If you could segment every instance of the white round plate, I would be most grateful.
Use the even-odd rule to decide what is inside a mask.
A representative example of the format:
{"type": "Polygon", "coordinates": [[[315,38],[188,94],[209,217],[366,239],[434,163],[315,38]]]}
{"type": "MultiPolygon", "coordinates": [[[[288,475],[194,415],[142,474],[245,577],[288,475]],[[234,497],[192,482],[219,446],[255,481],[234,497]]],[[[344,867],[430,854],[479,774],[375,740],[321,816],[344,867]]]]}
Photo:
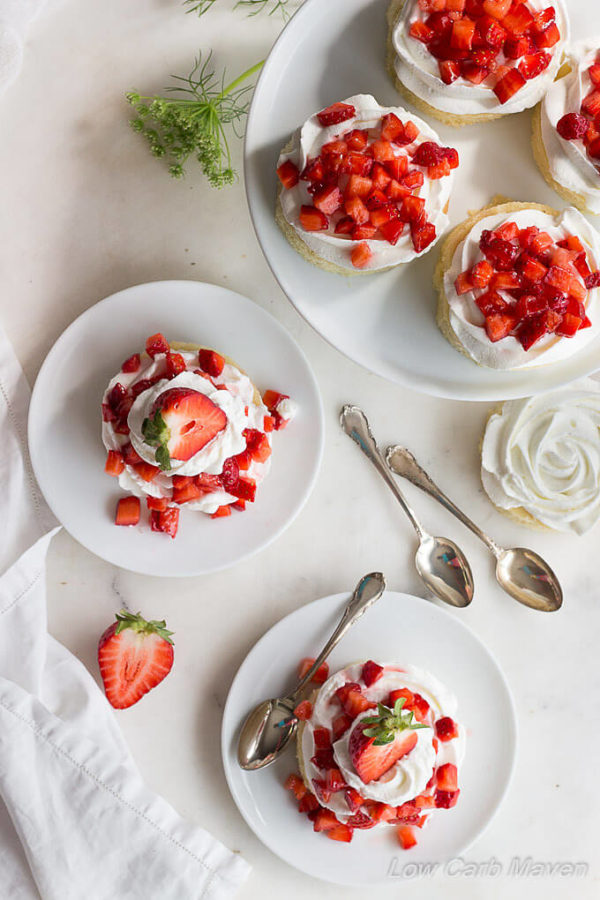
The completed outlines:
{"type": "Polygon", "coordinates": [[[508,788],[516,754],[516,719],[511,693],[499,666],[481,642],[455,616],[422,599],[402,593],[388,592],[359,620],[334,651],[329,661],[331,673],[360,658],[413,663],[431,671],[458,696],[458,718],[467,730],[466,757],[459,771],[460,800],[454,809],[438,811],[419,835],[419,843],[407,853],[397,844],[393,827],[355,832],[352,844],[338,844],[313,831],[311,822],[298,812],[293,798],[282,786],[288,774],[298,769],[293,747],[271,766],[255,772],[246,772],[237,765],[236,750],[239,728],[247,713],[261,700],[286,693],[294,686],[296,665],[301,658],[316,655],[335,626],[350,595],[337,594],[304,606],[277,623],[250,651],[233,681],[225,708],[222,729],[222,754],[228,786],[244,819],[262,842],[290,865],[321,879],[344,885],[397,884],[404,865],[448,860],[463,853],[488,825],[508,788]]]}
{"type": "Polygon", "coordinates": [[[29,444],[34,471],[50,508],[72,536],[94,553],[119,566],[145,575],[192,576],[226,568],[267,546],[293,521],[310,494],[320,466],[324,436],[323,413],[319,390],[308,361],[286,330],[267,312],[243,296],[217,286],[190,281],[165,281],[133,286],[109,297],[87,310],[66,329],[47,356],[34,386],[29,415],[29,444]],[[143,509],[141,526],[125,528],[113,525],[117,498],[124,495],[115,480],[104,473],[105,452],[101,439],[101,401],[105,387],[127,357],[143,347],[148,336],[161,330],[170,340],[209,345],[237,361],[260,390],[271,388],[288,394],[299,403],[299,413],[287,429],[274,435],[271,472],[259,488],[256,501],[243,512],[217,521],[197,512],[182,510],[176,539],[151,532],[143,509]]]}
{"type": "MultiPolygon", "coordinates": [[[[386,11],[389,0],[306,0],[279,37],[263,69],[255,91],[246,130],[245,177],[250,211],[259,241],[276,278],[295,307],[318,332],[336,348],[370,370],[390,380],[436,396],[469,400],[494,400],[527,396],[560,386],[599,368],[600,338],[566,361],[528,371],[501,372],[480,367],[451,347],[435,325],[436,296],[432,284],[433,267],[438,257],[438,246],[417,261],[382,274],[343,277],[323,271],[304,260],[288,243],[274,220],[277,154],[298,126],[317,110],[357,93],[371,93],[384,104],[404,106],[385,70],[386,11]]],[[[469,210],[483,207],[497,193],[519,200],[531,200],[562,208],[565,204],[544,182],[533,160],[530,145],[530,112],[493,122],[456,129],[431,120],[443,144],[458,148],[461,160],[450,203],[451,224],[462,222],[469,210]]],[[[600,29],[600,7],[593,10],[581,0],[571,0],[575,10],[573,37],[582,37],[600,29]]]]}

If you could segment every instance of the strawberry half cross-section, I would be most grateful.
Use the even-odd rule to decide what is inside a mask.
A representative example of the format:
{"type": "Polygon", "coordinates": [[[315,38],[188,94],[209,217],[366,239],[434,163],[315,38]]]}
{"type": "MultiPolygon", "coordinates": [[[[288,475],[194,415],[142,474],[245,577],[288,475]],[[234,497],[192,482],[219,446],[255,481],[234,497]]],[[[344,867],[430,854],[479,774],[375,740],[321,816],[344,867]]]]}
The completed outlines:
{"type": "Polygon", "coordinates": [[[191,458],[226,428],[227,420],[226,413],[204,394],[190,388],[171,388],[160,394],[153,405],[150,416],[143,421],[142,430],[145,443],[156,448],[155,459],[162,470],[171,470],[171,460],[185,461],[191,458]]]}
{"type": "Polygon", "coordinates": [[[418,741],[416,730],[427,726],[416,723],[412,712],[403,710],[405,699],[399,697],[392,710],[379,702],[377,715],[364,718],[357,724],[350,735],[348,747],[352,763],[358,775],[365,784],[378,780],[386,772],[401,758],[410,752],[418,741]]]}

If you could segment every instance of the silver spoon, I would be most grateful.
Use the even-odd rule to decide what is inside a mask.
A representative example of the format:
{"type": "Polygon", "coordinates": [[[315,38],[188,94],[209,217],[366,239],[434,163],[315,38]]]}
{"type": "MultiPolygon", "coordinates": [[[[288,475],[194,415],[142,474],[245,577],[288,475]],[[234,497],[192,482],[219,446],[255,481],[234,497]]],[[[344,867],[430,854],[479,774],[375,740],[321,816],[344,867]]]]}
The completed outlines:
{"type": "Polygon", "coordinates": [[[496,577],[499,584],[508,594],[521,603],[536,610],[550,612],[561,608],[563,597],[561,586],[555,574],[548,564],[534,551],[523,548],[506,549],[498,545],[455,505],[440,489],[418,463],[412,453],[400,445],[387,448],[386,457],[388,465],[393,472],[404,477],[430,495],[452,513],[478,537],[489,548],[496,558],[496,577]]]}
{"type": "Polygon", "coordinates": [[[297,730],[298,720],[294,714],[298,699],[307,683],[346,633],[356,622],[382,595],[386,586],[384,576],[380,573],[372,573],[363,577],[357,585],[337,627],[324,648],[292,693],[282,698],[273,698],[262,702],[251,711],[243,724],[238,741],[238,762],[243,769],[254,770],[262,768],[272,763],[288,744],[297,730]]]}
{"type": "Polygon", "coordinates": [[[455,607],[466,607],[472,601],[474,590],[471,569],[464,555],[455,543],[444,537],[434,537],[426,532],[394,480],[376,443],[365,415],[361,409],[355,406],[345,405],[341,411],[340,420],[343,429],[358,445],[386,482],[407,515],[416,532],[420,542],[415,559],[416,568],[423,582],[436,597],[455,607]]]}

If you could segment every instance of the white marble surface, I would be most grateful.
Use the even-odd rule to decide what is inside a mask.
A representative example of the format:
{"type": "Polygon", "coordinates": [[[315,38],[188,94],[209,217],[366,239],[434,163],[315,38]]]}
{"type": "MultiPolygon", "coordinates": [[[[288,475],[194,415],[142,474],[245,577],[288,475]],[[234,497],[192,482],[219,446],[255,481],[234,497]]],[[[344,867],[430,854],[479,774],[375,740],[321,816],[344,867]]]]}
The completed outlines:
{"type": "MultiPolygon", "coordinates": [[[[152,697],[118,717],[145,779],[185,816],[203,825],[250,860],[255,870],[240,897],[260,898],[267,888],[293,900],[317,893],[326,899],[360,894],[319,883],[285,866],[259,843],[238,814],[222,776],[219,737],[221,712],[231,678],[250,647],[281,616],[314,598],[349,588],[363,572],[381,567],[392,589],[420,592],[413,566],[414,538],[390,496],[336,424],[339,405],[350,400],[365,407],[382,442],[402,440],[476,519],[502,542],[531,545],[551,560],[565,585],[565,608],[547,617],[517,606],[494,585],[491,563],[483,548],[428,499],[407,488],[432,530],[454,534],[469,552],[478,587],[473,607],[458,614],[487,643],[504,667],[518,705],[520,736],[518,764],[510,793],[490,828],[465,857],[472,861],[498,860],[505,873],[495,877],[444,874],[410,884],[411,897],[487,898],[593,898],[600,892],[597,838],[600,826],[600,781],[597,776],[600,670],[597,664],[600,614],[594,565],[599,530],[579,539],[517,528],[493,509],[479,487],[477,447],[489,405],[441,401],[387,383],[359,368],[330,347],[299,318],[274,282],[253,235],[241,184],[221,193],[210,191],[194,169],[186,180],[174,183],[128,127],[123,92],[129,88],[161,89],[170,72],[184,73],[199,46],[216,48],[215,61],[236,73],[265,54],[281,24],[275,16],[248,21],[225,0],[203,21],[184,14],[177,0],[99,0],[50,2],[30,31],[22,76],[0,100],[2,196],[0,223],[0,316],[31,381],[59,332],[80,312],[114,290],[152,279],[189,278],[212,281],[248,294],[280,319],[309,355],[322,388],[327,422],[327,446],[315,493],[293,526],[267,551],[229,571],[209,577],[172,581],[141,577],[111,568],[62,533],[53,543],[48,567],[51,632],[83,659],[97,678],[95,641],[122,601],[152,617],[165,617],[178,639],[175,670],[152,697]],[[551,862],[588,862],[586,878],[515,878],[506,874],[513,856],[551,862]]],[[[527,147],[528,115],[521,116],[523,139],[492,187],[510,193],[511,166],[527,165],[532,200],[554,200],[534,166],[527,147]]],[[[396,881],[377,892],[383,898],[399,897],[403,886],[396,881]]],[[[493,127],[481,141],[484,153],[495,141],[493,127]]]]}

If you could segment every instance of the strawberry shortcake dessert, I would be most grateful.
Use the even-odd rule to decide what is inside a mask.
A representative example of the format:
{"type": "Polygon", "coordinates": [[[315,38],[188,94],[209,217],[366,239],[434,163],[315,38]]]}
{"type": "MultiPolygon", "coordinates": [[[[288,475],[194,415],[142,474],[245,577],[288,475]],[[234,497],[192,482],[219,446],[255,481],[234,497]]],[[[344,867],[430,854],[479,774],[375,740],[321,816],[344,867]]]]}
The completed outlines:
{"type": "Polygon", "coordinates": [[[311,699],[303,701],[295,711],[300,720],[297,745],[300,774],[289,775],[285,786],[295,794],[299,809],[312,820],[314,830],[336,841],[351,842],[355,829],[369,829],[380,825],[395,826],[399,843],[406,849],[417,844],[417,835],[435,809],[449,809],[456,805],[460,794],[458,771],[464,756],[466,731],[456,720],[456,698],[429,672],[412,665],[382,664],[369,660],[350,665],[330,677],[322,666],[315,678],[324,682],[311,699]]]}
{"type": "Polygon", "coordinates": [[[116,525],[137,525],[141,517],[141,499],[149,511],[151,529],[176,537],[180,510],[185,508],[221,518],[255,500],[257,486],[269,470],[272,433],[286,426],[297,410],[289,396],[269,390],[262,397],[245,373],[234,363],[211,349],[189,344],[170,344],[160,332],[148,338],[144,352],[130,356],[108,384],[102,400],[102,437],[107,453],[105,471],[118,479],[120,487],[129,494],[117,502],[116,525]]]}
{"type": "Polygon", "coordinates": [[[437,322],[443,334],[454,347],[480,365],[495,369],[517,369],[555,363],[573,356],[597,337],[600,329],[600,235],[575,208],[560,212],[537,203],[493,202],[491,206],[474,214],[450,233],[443,246],[435,275],[435,282],[439,295],[437,322]]]}
{"type": "Polygon", "coordinates": [[[568,33],[568,22],[564,0],[502,0],[391,0],[388,12],[388,69],[398,90],[418,108],[450,125],[459,126],[522,111],[538,103],[551,85],[559,70],[568,33]]]}
{"type": "Polygon", "coordinates": [[[533,148],[536,161],[547,182],[564,198],[582,211],[600,215],[600,37],[593,41],[586,41],[570,47],[567,52],[568,72],[550,87],[534,116],[533,135],[533,148]]]}
{"type": "Polygon", "coordinates": [[[438,136],[427,123],[399,107],[382,107],[371,95],[356,95],[322,110],[309,118],[292,138],[279,157],[277,172],[280,181],[276,214],[277,222],[291,245],[308,261],[328,271],[347,275],[378,272],[410,261],[428,251],[448,224],[447,213],[454,172],[460,161],[455,148],[441,146],[438,136]]]}

